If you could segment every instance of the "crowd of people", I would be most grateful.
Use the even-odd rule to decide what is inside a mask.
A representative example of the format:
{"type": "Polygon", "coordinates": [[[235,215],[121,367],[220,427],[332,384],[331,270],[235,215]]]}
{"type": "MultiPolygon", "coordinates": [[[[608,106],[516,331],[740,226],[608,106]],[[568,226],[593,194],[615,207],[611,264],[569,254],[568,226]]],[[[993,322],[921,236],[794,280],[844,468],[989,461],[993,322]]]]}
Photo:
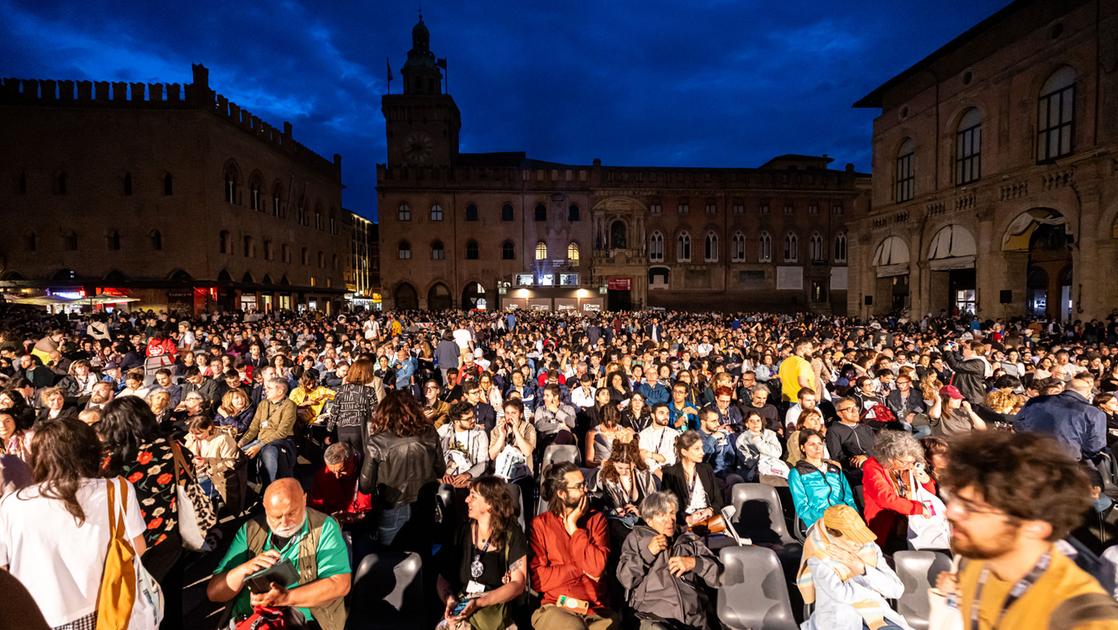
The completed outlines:
{"type": "Polygon", "coordinates": [[[424,563],[431,624],[446,628],[716,628],[724,549],[746,544],[772,548],[784,568],[796,615],[806,628],[910,628],[895,602],[905,593],[893,556],[905,550],[934,550],[954,559],[928,594],[962,628],[1118,628],[1118,466],[1111,449],[1118,440],[1118,316],[1092,322],[984,321],[971,317],[853,319],[800,314],[445,312],[210,314],[194,318],[148,312],[59,315],[0,305],[0,577],[6,598],[0,612],[29,629],[111,630],[130,609],[132,628],[184,628],[184,567],[188,559],[208,554],[217,560],[205,597],[226,607],[210,627],[249,628],[262,622],[328,630],[364,627],[347,613],[359,563],[370,553],[414,552],[424,563]],[[737,499],[743,488],[771,487],[794,540],[742,537],[759,528],[737,499]],[[112,601],[105,586],[109,574],[132,582],[130,599],[112,601]]]}

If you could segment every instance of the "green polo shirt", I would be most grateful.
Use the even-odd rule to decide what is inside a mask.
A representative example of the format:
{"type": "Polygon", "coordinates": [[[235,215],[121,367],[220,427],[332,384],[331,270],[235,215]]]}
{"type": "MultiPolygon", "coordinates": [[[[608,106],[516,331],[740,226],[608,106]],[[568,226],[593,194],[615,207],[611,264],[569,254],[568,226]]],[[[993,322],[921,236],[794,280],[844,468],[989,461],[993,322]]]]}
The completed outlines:
{"type": "MultiPolygon", "coordinates": [[[[318,580],[332,576],[351,573],[347,546],[337,522],[333,517],[327,517],[323,524],[316,552],[317,570],[318,580]]],[[[243,564],[253,557],[247,543],[247,522],[239,528],[224,557],[215,570],[214,576],[243,564]]],[[[275,548],[270,530],[267,536],[263,551],[276,549],[283,559],[291,560],[297,573],[301,573],[299,565],[299,546],[304,537],[310,534],[309,518],[305,518],[302,530],[288,541],[282,548],[275,548]]],[[[248,588],[244,588],[235,598],[232,613],[235,619],[253,614],[248,588]]],[[[309,619],[314,619],[309,609],[298,608],[309,619]]],[[[299,585],[297,581],[286,586],[289,590],[299,585]]]]}

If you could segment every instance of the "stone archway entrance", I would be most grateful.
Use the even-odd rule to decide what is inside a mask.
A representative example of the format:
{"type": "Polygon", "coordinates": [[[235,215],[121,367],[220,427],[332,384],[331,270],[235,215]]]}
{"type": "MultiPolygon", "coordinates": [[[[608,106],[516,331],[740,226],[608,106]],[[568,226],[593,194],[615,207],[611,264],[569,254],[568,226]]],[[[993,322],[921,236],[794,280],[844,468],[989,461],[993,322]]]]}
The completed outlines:
{"type": "Polygon", "coordinates": [[[461,304],[463,310],[471,310],[475,309],[482,310],[486,310],[489,306],[485,290],[480,283],[474,282],[466,285],[462,295],[461,304]]]}
{"type": "Polygon", "coordinates": [[[451,293],[445,284],[437,283],[428,290],[427,303],[428,310],[446,310],[451,308],[452,304],[451,293]]]}
{"type": "Polygon", "coordinates": [[[874,294],[874,312],[880,314],[900,312],[910,307],[909,268],[910,258],[909,248],[903,239],[897,236],[889,236],[877,246],[872,263],[876,278],[874,294]]]}
{"type": "Polygon", "coordinates": [[[1022,213],[1009,225],[1003,238],[1002,248],[1006,252],[1014,252],[1025,255],[1026,263],[1025,283],[1026,311],[1029,315],[1059,321],[1066,321],[1072,313],[1072,297],[1071,290],[1073,270],[1071,247],[1072,240],[1067,230],[1067,220],[1060,212],[1046,208],[1035,208],[1022,213]]]}
{"type": "Polygon", "coordinates": [[[414,310],[419,308],[417,292],[411,284],[405,283],[401,283],[396,289],[393,296],[395,309],[400,310],[414,310]]]}
{"type": "Polygon", "coordinates": [[[929,283],[928,302],[929,308],[933,313],[943,309],[951,316],[977,313],[977,281],[975,269],[976,251],[976,243],[973,234],[966,228],[957,224],[950,224],[940,228],[932,239],[928,252],[929,283]]]}

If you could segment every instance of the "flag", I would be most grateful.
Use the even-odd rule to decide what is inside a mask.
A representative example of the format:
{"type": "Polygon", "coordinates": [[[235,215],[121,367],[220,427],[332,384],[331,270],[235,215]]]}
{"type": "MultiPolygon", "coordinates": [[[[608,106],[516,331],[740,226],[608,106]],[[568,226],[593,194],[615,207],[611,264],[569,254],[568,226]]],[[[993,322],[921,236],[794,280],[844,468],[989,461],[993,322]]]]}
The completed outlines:
{"type": "Polygon", "coordinates": [[[389,58],[386,56],[386,67],[387,81],[390,83],[393,79],[389,58]]]}

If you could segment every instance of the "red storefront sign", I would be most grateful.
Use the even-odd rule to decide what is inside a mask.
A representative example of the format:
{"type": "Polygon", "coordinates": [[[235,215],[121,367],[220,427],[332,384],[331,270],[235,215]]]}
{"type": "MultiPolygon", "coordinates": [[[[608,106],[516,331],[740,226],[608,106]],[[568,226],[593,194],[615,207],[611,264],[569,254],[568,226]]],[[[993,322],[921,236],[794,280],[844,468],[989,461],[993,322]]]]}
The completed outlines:
{"type": "Polygon", "coordinates": [[[631,278],[610,278],[608,281],[608,290],[628,291],[631,290],[631,278]]]}

